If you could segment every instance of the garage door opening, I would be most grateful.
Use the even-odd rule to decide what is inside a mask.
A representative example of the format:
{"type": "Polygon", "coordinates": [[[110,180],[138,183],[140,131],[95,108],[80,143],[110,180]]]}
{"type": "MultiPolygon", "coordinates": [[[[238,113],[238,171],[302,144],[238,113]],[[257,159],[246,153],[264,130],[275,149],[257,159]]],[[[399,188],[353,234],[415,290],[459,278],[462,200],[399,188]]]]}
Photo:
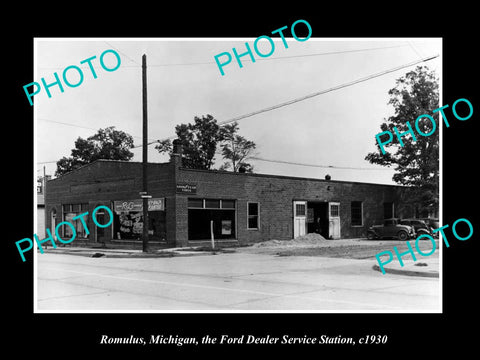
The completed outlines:
{"type": "Polygon", "coordinates": [[[329,222],[328,211],[329,207],[327,202],[310,202],[310,200],[307,204],[307,233],[317,233],[321,235],[325,238],[329,238],[329,222]]]}

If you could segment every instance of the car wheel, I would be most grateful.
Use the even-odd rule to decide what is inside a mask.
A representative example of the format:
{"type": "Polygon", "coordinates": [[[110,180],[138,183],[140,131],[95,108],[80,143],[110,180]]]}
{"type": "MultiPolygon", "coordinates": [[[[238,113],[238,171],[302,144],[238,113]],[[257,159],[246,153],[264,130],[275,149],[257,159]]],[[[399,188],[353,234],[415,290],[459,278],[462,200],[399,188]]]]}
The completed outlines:
{"type": "Polygon", "coordinates": [[[408,233],[405,231],[400,231],[397,235],[400,240],[404,241],[408,239],[408,233]]]}

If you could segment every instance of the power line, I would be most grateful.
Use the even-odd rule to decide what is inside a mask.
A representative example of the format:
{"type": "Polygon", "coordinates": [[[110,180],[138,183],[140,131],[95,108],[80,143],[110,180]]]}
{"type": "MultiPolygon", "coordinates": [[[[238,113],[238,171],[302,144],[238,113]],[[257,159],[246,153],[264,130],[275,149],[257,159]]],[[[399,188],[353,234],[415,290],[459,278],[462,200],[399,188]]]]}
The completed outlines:
{"type": "Polygon", "coordinates": [[[53,163],[57,163],[57,161],[45,161],[43,162],[37,162],[37,164],[42,164],[53,163]]]}
{"type": "Polygon", "coordinates": [[[126,54],[106,41],[103,41],[110,46],[118,52],[123,55],[128,59],[136,64],[140,67],[142,66],[138,63],[138,62],[134,60],[126,54]]]}
{"type": "MultiPolygon", "coordinates": [[[[369,48],[358,49],[348,50],[344,50],[328,52],[317,53],[298,55],[263,58],[256,59],[256,61],[263,61],[280,60],[294,58],[310,57],[330,55],[368,51],[382,50],[385,49],[403,47],[408,46],[408,44],[403,44],[401,45],[397,45],[381,47],[369,48]]],[[[181,66],[206,65],[216,64],[216,61],[210,61],[208,62],[203,62],[181,63],[152,64],[147,65],[150,67],[158,67],[181,66]]],[[[127,65],[123,67],[140,67],[138,66],[127,65]]],[[[247,61],[251,61],[251,59],[242,59],[242,62],[247,61]]]]}
{"type": "Polygon", "coordinates": [[[79,125],[72,124],[58,121],[48,119],[44,118],[37,118],[37,120],[49,122],[59,124],[73,127],[82,128],[86,129],[93,130],[97,131],[99,129],[97,128],[87,127],[79,125]]]}
{"type": "MultiPolygon", "coordinates": [[[[219,122],[218,125],[224,125],[233,122],[241,120],[258,114],[270,111],[286,106],[324,94],[330,92],[354,85],[363,82],[409,67],[419,64],[419,63],[429,61],[440,56],[438,55],[439,54],[424,58],[402,65],[360,78],[356,80],[345,83],[317,92],[298,98],[262,109],[246,114],[227,120],[219,122]]],[[[149,145],[163,141],[177,138],[174,136],[172,136],[161,140],[152,141],[146,145],[149,145]]],[[[140,147],[143,145],[139,145],[135,147],[140,147]]]]}
{"type": "Polygon", "coordinates": [[[305,166],[309,167],[330,168],[336,169],[357,170],[363,170],[384,171],[388,171],[392,169],[376,169],[372,168],[352,167],[347,167],[328,165],[311,164],[294,162],[279,160],[268,159],[257,157],[252,157],[254,156],[248,158],[250,159],[257,160],[266,162],[277,163],[292,165],[305,166]]]}
{"type": "MultiPolygon", "coordinates": [[[[279,60],[295,58],[311,57],[331,55],[360,52],[369,51],[373,51],[394,48],[409,46],[408,44],[401,44],[403,45],[398,45],[379,47],[348,50],[342,50],[336,51],[306,54],[287,56],[282,56],[256,59],[256,61],[264,61],[279,60]]],[[[155,64],[149,64],[148,67],[159,67],[182,66],[209,65],[216,64],[216,61],[210,61],[206,62],[177,63],[155,64]]],[[[124,53],[119,50],[109,43],[104,41],[109,45],[123,55],[128,59],[137,65],[122,65],[122,68],[141,68],[141,65],[124,53]]],[[[39,67],[39,69],[62,69],[62,67],[39,67]]],[[[252,60],[248,58],[246,59],[242,59],[242,62],[247,62],[252,60]]],[[[80,65],[80,67],[88,68],[88,65],[80,65]]]]}
{"type": "MultiPolygon", "coordinates": [[[[99,128],[87,127],[79,125],[52,120],[44,118],[37,118],[37,120],[39,120],[54,123],[68,126],[82,128],[97,131],[99,130],[99,128]]],[[[130,135],[134,138],[137,138],[142,139],[142,137],[133,135],[130,135]]],[[[151,143],[157,142],[157,140],[156,140],[151,143]]],[[[149,139],[152,140],[154,139],[149,139]]]]}
{"type": "Polygon", "coordinates": [[[328,89],[317,92],[298,98],[285,102],[266,108],[243,115],[237,117],[226,121],[219,122],[219,125],[222,125],[236,121],[259,114],[265,112],[273,110],[296,103],[305,100],[330,92],[337,90],[363,82],[367,81],[374,78],[409,67],[413,66],[417,64],[431,60],[439,56],[440,55],[436,55],[425,58],[403,65],[380,72],[346,83],[332,87],[328,89]]]}

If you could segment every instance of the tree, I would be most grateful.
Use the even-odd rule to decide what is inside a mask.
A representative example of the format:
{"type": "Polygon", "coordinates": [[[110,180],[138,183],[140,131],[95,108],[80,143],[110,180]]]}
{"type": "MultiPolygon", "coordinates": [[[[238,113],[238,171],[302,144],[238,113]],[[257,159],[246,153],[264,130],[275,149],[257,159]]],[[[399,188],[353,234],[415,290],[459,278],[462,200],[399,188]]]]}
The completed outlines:
{"type": "Polygon", "coordinates": [[[86,140],[80,137],[75,141],[75,148],[71,150],[71,157],[64,157],[57,162],[57,169],[54,175],[59,176],[99,159],[120,160],[130,160],[134,155],[130,150],[134,145],[132,136],[120,130],[115,130],[114,126],[103,129],[99,129],[96,134],[87,138],[86,140]]]}
{"type": "MultiPolygon", "coordinates": [[[[208,170],[212,167],[217,144],[221,139],[220,128],[215,119],[210,115],[200,117],[194,116],[194,123],[176,125],[175,130],[178,139],[183,148],[182,166],[186,168],[195,169],[203,169],[208,170]]],[[[172,152],[172,143],[168,140],[164,140],[154,147],[160,152],[172,152]]]]}
{"type": "MultiPolygon", "coordinates": [[[[382,131],[390,131],[395,134],[393,127],[396,127],[401,134],[409,129],[405,123],[409,122],[413,127],[418,116],[425,114],[432,115],[437,125],[436,131],[430,136],[416,135],[416,142],[410,135],[402,136],[403,148],[399,143],[398,138],[394,135],[392,142],[384,146],[391,149],[383,155],[377,142],[377,151],[368,154],[365,158],[371,163],[386,166],[395,166],[396,172],[393,177],[394,181],[399,184],[412,187],[412,201],[418,205],[421,213],[427,210],[438,210],[439,196],[439,129],[438,113],[432,112],[439,107],[439,90],[438,79],[435,73],[426,67],[419,66],[396,81],[396,87],[389,91],[390,99],[388,103],[394,106],[394,115],[389,117],[380,127],[382,131]]],[[[418,123],[419,129],[424,133],[429,133],[432,129],[432,123],[426,118],[422,118],[418,123]]]]}
{"type": "Polygon", "coordinates": [[[256,147],[256,144],[252,141],[247,140],[242,136],[238,135],[237,132],[239,130],[238,123],[235,122],[231,124],[227,124],[220,128],[220,130],[222,141],[222,146],[221,144],[223,158],[229,160],[220,167],[220,170],[226,170],[231,167],[234,172],[238,172],[239,169],[243,167],[246,172],[253,172],[253,166],[246,162],[247,158],[256,147]]]}

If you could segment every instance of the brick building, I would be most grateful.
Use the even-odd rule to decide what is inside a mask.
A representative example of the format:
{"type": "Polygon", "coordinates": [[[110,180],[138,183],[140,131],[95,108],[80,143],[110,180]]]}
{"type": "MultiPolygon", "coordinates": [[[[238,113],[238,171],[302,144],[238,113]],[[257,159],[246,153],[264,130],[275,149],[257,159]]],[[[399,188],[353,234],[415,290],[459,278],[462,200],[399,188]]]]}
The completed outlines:
{"type": "MultiPolygon", "coordinates": [[[[330,239],[363,237],[370,225],[382,222],[384,218],[395,216],[405,217],[414,215],[412,206],[406,204],[408,188],[398,186],[257,174],[185,169],[181,167],[181,154],[173,154],[169,163],[148,163],[148,192],[152,197],[149,201],[149,243],[155,246],[188,246],[210,241],[212,221],[215,240],[241,244],[276,239],[290,239],[314,231],[330,239]]],[[[68,221],[75,225],[77,236],[74,243],[141,244],[143,225],[143,208],[139,193],[142,189],[142,164],[137,162],[99,160],[48,182],[45,205],[46,228],[53,229],[62,222],[68,221]],[[108,206],[114,215],[113,223],[107,228],[96,227],[90,215],[98,205],[108,206]],[[76,216],[88,211],[89,215],[85,219],[91,233],[87,234],[79,219],[71,220],[76,216]]],[[[59,235],[65,239],[71,239],[72,229],[64,224],[59,227],[59,235]]],[[[109,223],[108,212],[97,211],[96,220],[102,224],[109,223]]]]}

